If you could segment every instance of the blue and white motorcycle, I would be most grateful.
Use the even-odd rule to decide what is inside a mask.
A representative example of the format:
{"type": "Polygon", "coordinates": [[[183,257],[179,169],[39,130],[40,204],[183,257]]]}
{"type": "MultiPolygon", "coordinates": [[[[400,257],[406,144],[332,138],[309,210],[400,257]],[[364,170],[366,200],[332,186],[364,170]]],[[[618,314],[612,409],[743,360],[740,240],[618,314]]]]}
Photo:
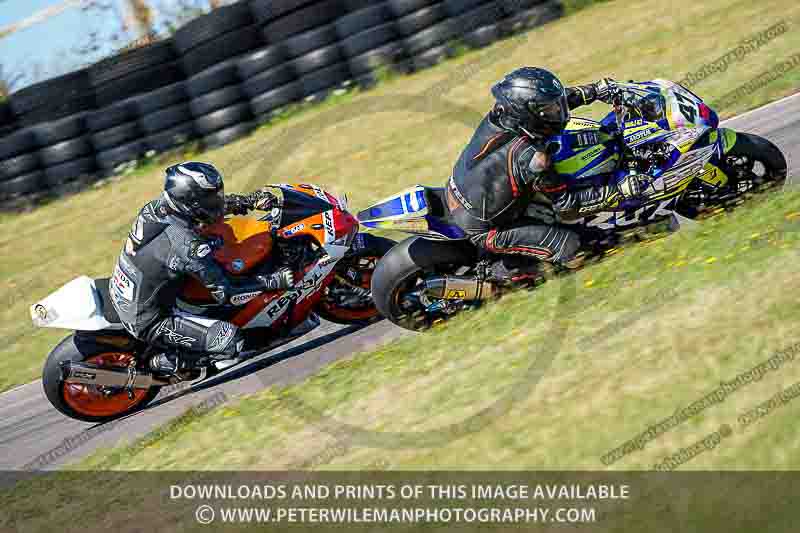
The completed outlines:
{"type": "MultiPolygon", "coordinates": [[[[694,219],[719,208],[733,208],[749,196],[780,187],[787,177],[786,159],[776,145],[758,136],[718,127],[718,115],[696,95],[680,85],[664,80],[617,84],[613,111],[600,122],[574,117],[563,133],[549,140],[555,168],[570,186],[605,183],[632,172],[653,176],[641,200],[621,202],[615,209],[561,222],[572,226],[581,236],[583,249],[590,250],[600,243],[613,245],[622,233],[638,226],[646,226],[671,218],[674,213],[694,219]]],[[[379,311],[395,325],[418,331],[497,294],[499,289],[481,276],[485,262],[463,231],[449,220],[443,188],[416,185],[376,204],[358,214],[359,223],[368,228],[402,231],[416,235],[401,242],[381,259],[371,280],[372,295],[379,311]]]]}

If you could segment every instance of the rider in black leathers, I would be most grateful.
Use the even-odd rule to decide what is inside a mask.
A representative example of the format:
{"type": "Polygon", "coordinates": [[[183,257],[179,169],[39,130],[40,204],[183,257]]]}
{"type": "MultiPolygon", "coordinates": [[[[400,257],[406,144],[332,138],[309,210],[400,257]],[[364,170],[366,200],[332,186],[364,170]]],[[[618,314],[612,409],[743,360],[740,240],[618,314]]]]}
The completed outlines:
{"type": "MultiPolygon", "coordinates": [[[[557,222],[560,215],[584,215],[615,206],[620,200],[638,197],[645,181],[642,176],[630,175],[620,182],[570,191],[551,167],[549,137],[562,131],[569,120],[571,109],[599,100],[608,103],[614,82],[608,79],[589,85],[567,88],[551,73],[541,68],[524,67],[513,71],[491,89],[497,102],[479,125],[471,140],[458,159],[446,187],[447,204],[454,221],[487,253],[504,255],[508,259],[494,262],[490,273],[496,282],[510,282],[520,271],[520,261],[513,261],[509,254],[553,262],[569,268],[580,265],[575,259],[580,243],[578,234],[557,222]]],[[[596,144],[596,139],[586,137],[586,145],[596,144]]]]}
{"type": "Polygon", "coordinates": [[[153,370],[169,374],[177,371],[179,362],[195,363],[202,358],[225,359],[238,356],[244,345],[243,337],[238,327],[229,322],[188,315],[175,309],[177,293],[187,275],[195,278],[208,288],[219,304],[231,303],[231,297],[238,296],[237,302],[244,302],[248,294],[290,288],[295,278],[289,268],[281,268],[269,275],[258,275],[246,280],[230,279],[212,257],[214,243],[196,232],[202,225],[213,223],[226,214],[244,214],[254,208],[268,210],[274,205],[275,196],[266,191],[258,191],[248,196],[224,195],[222,176],[211,164],[188,162],[170,167],[166,171],[165,189],[160,198],[145,205],[136,218],[109,282],[111,300],[123,324],[130,334],[164,350],[150,361],[153,370]]]}

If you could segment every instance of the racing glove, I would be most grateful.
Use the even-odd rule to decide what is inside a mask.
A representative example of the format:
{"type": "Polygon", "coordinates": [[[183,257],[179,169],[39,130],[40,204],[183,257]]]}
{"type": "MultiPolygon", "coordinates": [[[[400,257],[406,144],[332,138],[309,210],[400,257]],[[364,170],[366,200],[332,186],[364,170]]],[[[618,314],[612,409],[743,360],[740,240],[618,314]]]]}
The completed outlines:
{"type": "Polygon", "coordinates": [[[262,282],[267,291],[286,290],[294,285],[294,274],[290,268],[283,267],[268,275],[260,275],[255,277],[262,282]]]}
{"type": "Polygon", "coordinates": [[[251,193],[247,197],[253,208],[264,211],[268,211],[278,204],[278,198],[271,192],[262,189],[251,193]]]}
{"type": "Polygon", "coordinates": [[[236,194],[230,194],[225,196],[225,210],[226,214],[241,215],[247,214],[253,207],[253,206],[248,196],[236,194]]]}
{"type": "Polygon", "coordinates": [[[628,174],[621,179],[617,184],[617,189],[620,195],[626,200],[640,197],[647,186],[649,181],[649,176],[641,174],[628,174]]]}
{"type": "Polygon", "coordinates": [[[613,97],[617,91],[616,82],[610,78],[604,78],[593,84],[596,92],[596,98],[601,101],[607,104],[611,104],[613,97]]]}

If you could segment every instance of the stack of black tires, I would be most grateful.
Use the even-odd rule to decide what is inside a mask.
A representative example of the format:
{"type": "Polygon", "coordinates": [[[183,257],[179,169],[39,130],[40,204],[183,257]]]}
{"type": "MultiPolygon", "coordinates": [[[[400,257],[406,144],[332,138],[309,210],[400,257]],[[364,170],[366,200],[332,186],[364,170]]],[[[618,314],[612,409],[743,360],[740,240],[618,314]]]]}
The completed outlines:
{"type": "Polygon", "coordinates": [[[8,197],[31,194],[40,190],[43,182],[43,175],[37,151],[38,146],[32,131],[28,128],[0,137],[0,195],[8,197]]]}
{"type": "Polygon", "coordinates": [[[19,125],[23,127],[47,121],[52,121],[83,112],[94,108],[96,104],[95,96],[91,86],[90,73],[87,69],[82,69],[26,87],[12,94],[9,99],[9,107],[19,125]]]}
{"type": "Polygon", "coordinates": [[[256,18],[262,24],[262,38],[284,55],[284,63],[273,65],[270,70],[259,75],[256,79],[246,83],[246,89],[250,95],[272,93],[263,97],[255,104],[254,110],[263,117],[265,104],[269,107],[273,96],[281,100],[291,93],[299,99],[320,96],[348,81],[351,75],[341,48],[334,21],[345,13],[347,7],[339,0],[323,0],[312,2],[305,0],[251,0],[251,8],[256,18]],[[280,86],[284,86],[278,95],[274,93],[280,86]]]}
{"type": "Polygon", "coordinates": [[[239,89],[241,81],[238,75],[236,57],[251,50],[259,48],[262,44],[260,29],[253,16],[248,3],[240,2],[216,10],[204,16],[198,17],[178,30],[174,37],[176,50],[180,54],[183,69],[187,76],[186,87],[190,100],[186,109],[193,119],[194,133],[201,137],[204,145],[208,147],[221,146],[250,132],[253,128],[253,117],[248,103],[239,89]]]}
{"type": "Polygon", "coordinates": [[[419,70],[433,66],[451,54],[453,50],[450,43],[457,36],[452,21],[449,17],[444,2],[433,0],[389,0],[389,4],[396,18],[395,25],[402,36],[402,46],[409,59],[408,63],[411,70],[419,70]]]}
{"type": "Polygon", "coordinates": [[[316,99],[354,82],[368,87],[378,79],[378,68],[386,66],[403,73],[430,67],[455,52],[454,42],[481,48],[502,37],[547,22],[564,14],[560,0],[241,0],[194,19],[176,31],[171,38],[120,53],[87,68],[32,85],[12,94],[7,102],[0,102],[0,199],[40,192],[59,194],[98,176],[112,175],[141,157],[170,150],[196,139],[209,148],[225,145],[247,134],[291,104],[316,99]]]}
{"type": "Polygon", "coordinates": [[[47,190],[54,189],[58,190],[64,184],[92,175],[96,169],[94,148],[88,135],[86,124],[86,114],[82,113],[58,120],[39,124],[30,128],[36,143],[39,148],[38,153],[39,161],[43,170],[41,186],[47,190]]]}

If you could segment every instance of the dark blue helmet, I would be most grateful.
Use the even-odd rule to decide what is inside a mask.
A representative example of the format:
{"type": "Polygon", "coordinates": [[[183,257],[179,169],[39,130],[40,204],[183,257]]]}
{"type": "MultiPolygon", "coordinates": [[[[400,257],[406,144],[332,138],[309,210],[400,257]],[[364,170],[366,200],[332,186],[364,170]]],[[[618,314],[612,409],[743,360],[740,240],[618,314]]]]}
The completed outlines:
{"type": "Polygon", "coordinates": [[[185,162],[167,168],[163,197],[169,208],[177,215],[193,223],[211,223],[216,221],[224,215],[225,210],[224,187],[222,176],[213,165],[199,162],[185,162]]]}
{"type": "Polygon", "coordinates": [[[502,126],[512,129],[522,129],[527,133],[545,137],[559,133],[565,128],[570,118],[565,87],[555,75],[544,69],[536,67],[523,67],[508,74],[499,82],[492,87],[491,91],[496,101],[495,110],[502,126]]]}

